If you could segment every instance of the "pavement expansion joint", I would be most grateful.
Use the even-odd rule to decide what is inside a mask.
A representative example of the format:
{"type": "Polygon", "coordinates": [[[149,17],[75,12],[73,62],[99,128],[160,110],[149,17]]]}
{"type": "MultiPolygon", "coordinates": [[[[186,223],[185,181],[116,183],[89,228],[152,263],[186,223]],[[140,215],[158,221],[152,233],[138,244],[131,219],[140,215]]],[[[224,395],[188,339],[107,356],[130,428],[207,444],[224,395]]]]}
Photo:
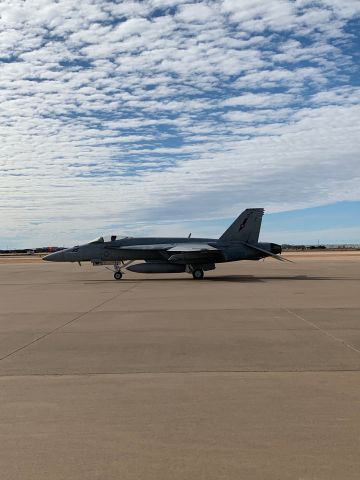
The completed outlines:
{"type": "Polygon", "coordinates": [[[121,291],[106,300],[99,303],[87,311],[83,312],[72,319],[46,333],[31,341],[12,351],[0,358],[0,362],[12,356],[38,342],[46,338],[67,326],[74,323],[76,321],[99,308],[100,307],[135,288],[137,283],[135,283],[126,290],[121,291]]]}
{"type": "Polygon", "coordinates": [[[113,376],[119,376],[123,377],[128,376],[154,376],[195,375],[226,375],[241,374],[262,375],[267,374],[272,375],[295,374],[301,375],[304,374],[323,374],[360,373],[360,368],[353,369],[334,369],[330,370],[322,369],[310,370],[312,369],[296,370],[291,369],[277,370],[224,370],[208,370],[186,371],[168,371],[150,372],[146,371],[130,372],[111,372],[63,373],[41,373],[19,374],[0,374],[0,378],[14,378],[37,377],[90,377],[113,376]]]}
{"type": "Polygon", "coordinates": [[[285,311],[306,323],[319,331],[333,340],[344,345],[346,347],[359,354],[360,354],[360,349],[357,348],[353,345],[347,342],[326,330],[323,329],[311,321],[306,319],[300,315],[287,308],[284,308],[285,311]]]}

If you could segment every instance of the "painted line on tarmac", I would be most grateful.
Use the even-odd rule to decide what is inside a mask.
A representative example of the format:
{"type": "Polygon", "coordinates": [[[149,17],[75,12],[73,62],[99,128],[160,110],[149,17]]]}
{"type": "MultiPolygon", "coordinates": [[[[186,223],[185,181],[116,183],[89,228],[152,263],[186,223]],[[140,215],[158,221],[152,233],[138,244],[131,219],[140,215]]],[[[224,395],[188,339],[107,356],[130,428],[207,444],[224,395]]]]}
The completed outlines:
{"type": "Polygon", "coordinates": [[[359,354],[360,354],[360,350],[351,344],[348,343],[342,339],[327,331],[323,329],[314,323],[289,309],[283,307],[283,309],[292,315],[313,327],[325,335],[329,337],[335,341],[338,342],[342,343],[343,345],[359,354]]]}

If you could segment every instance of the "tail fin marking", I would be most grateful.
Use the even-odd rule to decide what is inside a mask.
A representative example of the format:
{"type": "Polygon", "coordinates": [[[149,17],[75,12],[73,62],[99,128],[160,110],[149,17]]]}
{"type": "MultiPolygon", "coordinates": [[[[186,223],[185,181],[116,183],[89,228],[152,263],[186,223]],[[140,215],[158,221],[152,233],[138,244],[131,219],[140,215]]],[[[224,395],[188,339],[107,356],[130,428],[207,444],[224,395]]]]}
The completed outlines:
{"type": "Polygon", "coordinates": [[[229,227],[222,235],[219,240],[226,241],[239,241],[251,243],[257,243],[258,241],[264,209],[262,208],[250,208],[252,209],[247,209],[240,214],[240,215],[229,227]]]}

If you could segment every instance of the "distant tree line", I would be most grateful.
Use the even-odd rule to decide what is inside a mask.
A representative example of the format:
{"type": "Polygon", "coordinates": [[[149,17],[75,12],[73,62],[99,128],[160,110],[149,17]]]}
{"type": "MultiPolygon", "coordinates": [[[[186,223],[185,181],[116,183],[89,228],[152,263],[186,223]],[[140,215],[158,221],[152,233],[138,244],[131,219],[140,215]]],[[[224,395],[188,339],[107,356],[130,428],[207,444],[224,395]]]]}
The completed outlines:
{"type": "Polygon", "coordinates": [[[299,251],[318,250],[359,250],[360,248],[360,244],[356,245],[357,244],[349,244],[317,245],[299,245],[283,244],[282,247],[283,250],[295,250],[299,251]]]}
{"type": "Polygon", "coordinates": [[[21,254],[28,255],[40,253],[49,253],[58,251],[63,249],[65,247],[41,247],[39,248],[32,249],[27,248],[23,249],[9,249],[1,250],[0,248],[0,254],[21,254]]]}
{"type": "Polygon", "coordinates": [[[283,244],[282,247],[283,250],[298,250],[302,251],[307,250],[316,250],[314,249],[320,250],[324,250],[328,248],[324,245],[299,245],[283,244]]]}

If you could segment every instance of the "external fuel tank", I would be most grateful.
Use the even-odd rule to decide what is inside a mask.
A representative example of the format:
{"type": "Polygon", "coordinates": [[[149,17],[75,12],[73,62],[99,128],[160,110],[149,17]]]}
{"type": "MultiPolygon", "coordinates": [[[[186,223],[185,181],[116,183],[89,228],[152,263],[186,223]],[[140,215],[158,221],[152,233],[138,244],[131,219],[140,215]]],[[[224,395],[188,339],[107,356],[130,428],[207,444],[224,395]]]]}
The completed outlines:
{"type": "Polygon", "coordinates": [[[170,264],[165,262],[161,263],[161,262],[157,263],[153,262],[145,262],[147,263],[142,263],[129,266],[127,270],[138,273],[180,273],[185,271],[185,265],[170,264]]]}

